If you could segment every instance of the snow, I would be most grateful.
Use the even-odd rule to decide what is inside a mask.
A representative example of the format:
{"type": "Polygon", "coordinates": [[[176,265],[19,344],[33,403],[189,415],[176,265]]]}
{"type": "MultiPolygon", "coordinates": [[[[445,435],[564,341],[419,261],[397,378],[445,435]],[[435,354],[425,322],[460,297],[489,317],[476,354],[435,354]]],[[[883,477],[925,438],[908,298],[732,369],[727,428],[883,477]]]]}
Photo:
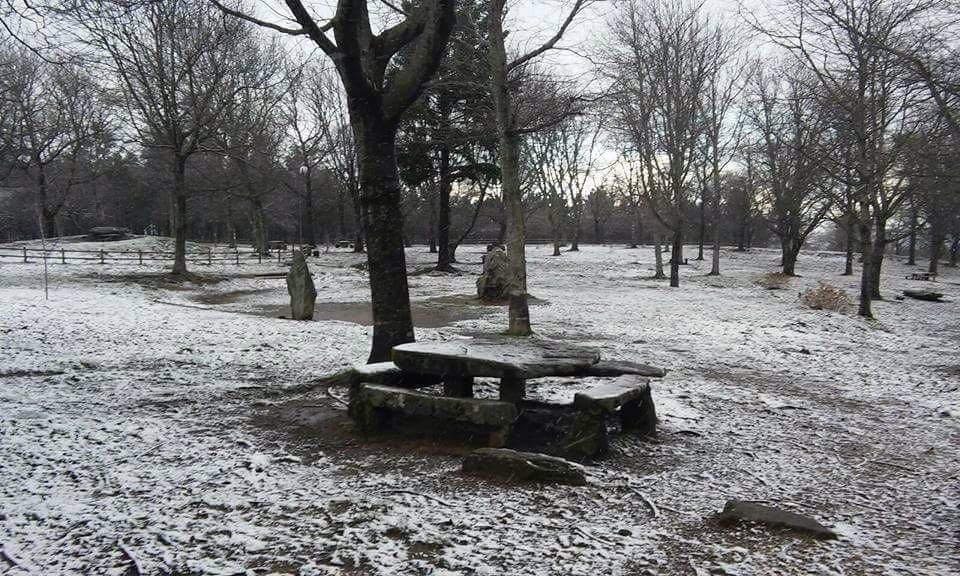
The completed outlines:
{"type": "MultiPolygon", "coordinates": [[[[949,302],[896,301],[892,296],[919,283],[903,279],[910,269],[889,256],[882,288],[890,299],[875,303],[876,321],[803,307],[796,294],[823,279],[856,295],[857,277],[843,277],[841,254],[803,254],[788,289],[767,291],[754,281],[777,267],[777,251],[723,252],[721,278],[705,276],[709,263],[693,261],[682,269],[681,289],[652,280],[653,250],[594,246],[553,258],[545,245],[529,248],[530,291],[547,303],[531,307],[538,333],[601,349],[604,357],[667,367],[667,377],[652,384],[661,424],[656,440],[615,437],[612,455],[590,467],[588,487],[497,485],[459,475],[459,458],[467,449],[447,440],[368,440],[352,434],[347,419],[326,394],[304,397],[276,391],[364,361],[371,328],[344,321],[293,322],[264,311],[286,304],[284,281],[250,276],[279,269],[275,262],[194,266],[194,271],[226,277],[218,283],[173,285],[145,275],[163,271],[161,266],[50,262],[50,300],[43,300],[40,264],[0,261],[0,572],[12,574],[121,574],[129,562],[119,546],[130,552],[146,574],[644,574],[947,574],[960,565],[960,502],[956,463],[960,457],[960,273],[948,267],[934,285],[949,302]],[[709,519],[729,499],[759,500],[813,516],[842,534],[836,542],[816,542],[756,526],[720,527],[709,519]],[[661,513],[655,518],[639,493],[653,501],[661,513]],[[293,405],[302,419],[278,415],[293,405]]],[[[310,261],[322,302],[363,302],[368,296],[361,255],[332,250],[310,261]]],[[[472,294],[482,246],[459,249],[461,275],[429,274],[410,277],[412,298],[422,300],[472,294]]],[[[480,316],[437,329],[416,329],[420,340],[450,340],[504,329],[506,310],[486,307],[480,316]]],[[[573,398],[569,379],[550,379],[529,388],[541,398],[573,398]]],[[[410,269],[422,268],[432,259],[422,246],[407,251],[410,269]]],[[[148,249],[160,240],[139,237],[122,243],[127,250],[148,249]]]]}

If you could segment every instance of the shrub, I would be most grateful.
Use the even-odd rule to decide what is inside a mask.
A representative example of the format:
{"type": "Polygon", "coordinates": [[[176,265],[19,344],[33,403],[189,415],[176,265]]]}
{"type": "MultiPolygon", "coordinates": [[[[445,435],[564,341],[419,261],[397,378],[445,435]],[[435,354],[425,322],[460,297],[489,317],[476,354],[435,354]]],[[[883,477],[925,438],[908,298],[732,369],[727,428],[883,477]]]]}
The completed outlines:
{"type": "Polygon", "coordinates": [[[791,277],[781,272],[772,272],[765,275],[756,281],[756,284],[769,290],[777,290],[786,288],[790,281],[791,277]]]}
{"type": "Polygon", "coordinates": [[[852,306],[852,300],[846,291],[835,287],[823,281],[819,281],[816,287],[807,289],[801,294],[800,298],[803,303],[809,307],[816,310],[830,310],[838,312],[845,312],[852,306]]]}

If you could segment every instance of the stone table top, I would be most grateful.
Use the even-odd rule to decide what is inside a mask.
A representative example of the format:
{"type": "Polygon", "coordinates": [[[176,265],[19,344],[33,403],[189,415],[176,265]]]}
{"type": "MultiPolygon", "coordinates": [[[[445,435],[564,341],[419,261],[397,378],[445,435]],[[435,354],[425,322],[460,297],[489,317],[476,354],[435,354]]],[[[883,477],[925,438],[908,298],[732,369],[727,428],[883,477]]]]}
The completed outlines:
{"type": "Polygon", "coordinates": [[[400,345],[393,348],[392,353],[393,362],[404,371],[450,377],[485,377],[526,379],[555,376],[574,376],[600,361],[599,351],[550,340],[521,338],[492,339],[437,342],[417,342],[400,345]]]}

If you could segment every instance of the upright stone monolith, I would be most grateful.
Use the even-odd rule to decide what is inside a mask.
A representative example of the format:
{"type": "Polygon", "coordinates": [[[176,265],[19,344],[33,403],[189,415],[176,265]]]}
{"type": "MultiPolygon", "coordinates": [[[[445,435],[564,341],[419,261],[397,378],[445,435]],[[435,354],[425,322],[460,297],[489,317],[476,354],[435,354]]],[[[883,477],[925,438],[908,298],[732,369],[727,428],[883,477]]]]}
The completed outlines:
{"type": "Polygon", "coordinates": [[[291,318],[298,320],[312,320],[317,293],[303,253],[299,251],[294,253],[293,260],[286,278],[288,290],[290,296],[291,318]]]}
{"type": "Polygon", "coordinates": [[[489,301],[504,301],[509,295],[511,278],[510,273],[509,258],[506,252],[500,245],[490,245],[484,258],[482,275],[477,280],[477,292],[479,298],[489,301]]]}

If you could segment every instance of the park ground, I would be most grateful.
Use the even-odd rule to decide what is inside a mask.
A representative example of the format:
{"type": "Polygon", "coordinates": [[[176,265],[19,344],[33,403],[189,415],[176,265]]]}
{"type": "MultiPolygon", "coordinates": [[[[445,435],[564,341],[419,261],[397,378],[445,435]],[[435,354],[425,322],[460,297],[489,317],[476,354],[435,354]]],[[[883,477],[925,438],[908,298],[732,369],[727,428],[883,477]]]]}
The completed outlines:
{"type": "MultiPolygon", "coordinates": [[[[159,266],[50,263],[49,301],[44,299],[41,264],[0,263],[0,574],[580,575],[958,574],[960,565],[960,271],[948,267],[935,283],[909,281],[901,257],[888,257],[876,320],[805,307],[797,294],[823,280],[856,294],[857,277],[842,277],[842,254],[803,252],[794,278],[784,290],[767,290],[755,282],[778,265],[777,250],[723,251],[721,277],[708,277],[709,261],[683,266],[680,289],[652,279],[653,249],[595,245],[555,258],[544,245],[529,247],[533,322],[538,334],[600,348],[604,357],[645,362],[670,370],[653,388],[661,420],[656,438],[616,437],[609,456],[589,467],[586,487],[523,485],[478,480],[459,474],[460,459],[471,447],[455,437],[364,438],[353,433],[342,406],[344,390],[289,391],[366,358],[370,330],[362,302],[368,298],[362,255],[332,250],[310,260],[319,294],[317,322],[284,320],[285,282],[251,275],[277,269],[273,264],[193,266],[208,281],[179,284],[163,280],[159,266]],[[840,533],[838,540],[820,541],[766,526],[724,526],[712,518],[728,499],[758,500],[813,516],[840,533]],[[909,287],[933,288],[947,295],[943,304],[893,298],[909,287]]],[[[462,274],[419,274],[409,277],[420,340],[446,340],[503,330],[506,310],[471,303],[482,247],[465,245],[458,252],[462,274]]],[[[573,394],[561,380],[529,386],[531,395],[558,400],[573,394]]],[[[406,252],[411,272],[427,267],[433,256],[417,245],[406,252]]],[[[134,239],[126,247],[147,248],[152,239],[134,239]]]]}

